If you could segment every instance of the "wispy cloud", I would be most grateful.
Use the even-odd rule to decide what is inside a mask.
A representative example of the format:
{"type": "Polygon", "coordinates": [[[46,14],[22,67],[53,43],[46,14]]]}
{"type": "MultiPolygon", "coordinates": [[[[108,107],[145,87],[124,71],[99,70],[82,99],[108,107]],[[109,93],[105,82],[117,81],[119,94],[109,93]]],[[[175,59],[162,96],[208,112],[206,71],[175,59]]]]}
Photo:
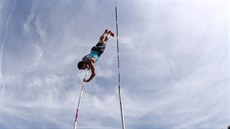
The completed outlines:
{"type": "MultiPolygon", "coordinates": [[[[0,64],[0,84],[3,88],[4,91],[5,87],[5,84],[3,74],[3,67],[2,69],[3,61],[3,53],[6,40],[8,33],[8,29],[9,23],[11,19],[12,15],[14,12],[14,11],[16,0],[12,2],[12,9],[11,9],[9,14],[6,20],[6,21],[5,25],[1,25],[5,27],[0,27],[3,28],[3,35],[1,43],[0,60],[1,61],[0,64]]],[[[3,3],[4,1],[1,3],[3,4],[7,4],[8,3],[3,3]]],[[[8,2],[11,3],[11,2],[12,1],[8,2]]]]}
{"type": "MultiPolygon", "coordinates": [[[[227,54],[227,9],[224,2],[195,2],[191,0],[181,2],[177,1],[169,2],[141,2],[131,1],[118,3],[121,79],[126,124],[127,128],[141,129],[169,128],[167,129],[190,128],[194,129],[201,128],[218,129],[226,126],[228,117],[227,112],[228,93],[227,54]]],[[[8,35],[13,35],[10,39],[4,40],[4,68],[4,82],[7,87],[4,93],[0,92],[0,126],[5,129],[12,128],[49,128],[72,128],[79,92],[84,74],[76,68],[76,63],[89,52],[92,46],[96,44],[105,27],[115,31],[114,14],[114,3],[102,1],[58,1],[36,1],[16,1],[15,6],[7,11],[8,16],[5,21],[11,17],[11,22],[5,22],[9,29],[2,29],[8,35]],[[14,10],[15,15],[11,14],[14,10]]],[[[116,39],[111,37],[104,53],[95,65],[97,76],[86,87],[80,107],[79,122],[79,128],[120,128],[120,115],[117,88],[117,66],[116,39]]]]}

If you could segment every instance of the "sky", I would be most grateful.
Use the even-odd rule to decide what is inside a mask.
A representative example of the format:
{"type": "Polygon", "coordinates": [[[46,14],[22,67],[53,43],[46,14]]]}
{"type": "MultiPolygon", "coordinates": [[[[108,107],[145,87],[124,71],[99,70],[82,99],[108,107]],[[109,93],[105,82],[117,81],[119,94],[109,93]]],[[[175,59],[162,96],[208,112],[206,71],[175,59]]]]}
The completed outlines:
{"type": "MultiPolygon", "coordinates": [[[[120,58],[121,88],[126,129],[225,129],[230,123],[230,106],[229,63],[229,17],[229,1],[225,0],[117,0],[120,58]]],[[[84,72],[77,69],[77,64],[89,51],[98,42],[99,38],[106,28],[116,32],[114,0],[0,0],[0,104],[0,129],[68,129],[73,128],[76,109],[84,72]]],[[[103,54],[95,64],[96,72],[96,77],[86,85],[80,107],[78,123],[78,129],[116,129],[121,128],[121,124],[118,91],[116,37],[111,37],[103,54]]]]}

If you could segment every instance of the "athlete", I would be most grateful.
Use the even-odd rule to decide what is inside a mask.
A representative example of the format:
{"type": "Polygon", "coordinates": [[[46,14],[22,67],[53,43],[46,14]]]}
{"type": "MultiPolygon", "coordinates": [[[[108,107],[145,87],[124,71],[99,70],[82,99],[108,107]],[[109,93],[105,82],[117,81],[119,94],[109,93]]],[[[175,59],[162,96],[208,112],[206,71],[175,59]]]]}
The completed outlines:
{"type": "Polygon", "coordinates": [[[92,48],[90,54],[87,55],[82,58],[82,61],[78,62],[78,66],[79,70],[91,69],[89,70],[91,70],[91,74],[89,78],[87,79],[83,79],[84,82],[90,82],[95,76],[96,75],[95,70],[94,63],[97,62],[97,61],[101,55],[104,51],[107,44],[108,40],[110,36],[114,37],[114,33],[111,31],[106,29],[102,35],[101,36],[98,43],[94,46],[92,48]]]}

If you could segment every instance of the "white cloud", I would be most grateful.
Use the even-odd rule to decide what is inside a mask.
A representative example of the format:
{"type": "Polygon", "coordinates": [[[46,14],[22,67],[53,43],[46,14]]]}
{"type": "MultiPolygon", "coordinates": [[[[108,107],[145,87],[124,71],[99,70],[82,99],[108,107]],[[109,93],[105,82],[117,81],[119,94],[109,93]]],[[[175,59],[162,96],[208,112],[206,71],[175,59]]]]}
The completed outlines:
{"type": "MultiPolygon", "coordinates": [[[[128,128],[217,128],[225,126],[227,117],[227,78],[227,39],[226,30],[227,22],[226,15],[227,9],[224,3],[202,2],[135,2],[129,1],[129,5],[119,1],[119,30],[121,74],[121,80],[123,95],[126,124],[128,128]]],[[[5,75],[6,91],[0,93],[1,100],[0,125],[11,127],[33,128],[35,126],[43,128],[72,128],[79,92],[84,74],[76,69],[76,62],[89,52],[92,46],[96,44],[101,33],[109,26],[113,31],[114,18],[113,2],[81,1],[76,2],[70,1],[41,2],[33,1],[26,11],[16,5],[16,9],[26,16],[16,15],[24,22],[12,21],[11,25],[21,26],[20,32],[24,32],[23,36],[15,35],[15,40],[9,40],[5,52],[5,75]],[[14,120],[13,124],[5,121],[14,120]]],[[[120,115],[117,88],[117,67],[116,38],[111,38],[105,52],[95,64],[97,75],[85,88],[80,109],[79,128],[120,128],[120,115]]],[[[10,29],[9,34],[15,34],[14,29],[10,29]]]]}
{"type": "Polygon", "coordinates": [[[44,52],[40,46],[36,45],[34,46],[35,50],[34,50],[37,56],[36,57],[35,61],[34,62],[35,67],[36,66],[42,57],[43,53],[44,52]]]}

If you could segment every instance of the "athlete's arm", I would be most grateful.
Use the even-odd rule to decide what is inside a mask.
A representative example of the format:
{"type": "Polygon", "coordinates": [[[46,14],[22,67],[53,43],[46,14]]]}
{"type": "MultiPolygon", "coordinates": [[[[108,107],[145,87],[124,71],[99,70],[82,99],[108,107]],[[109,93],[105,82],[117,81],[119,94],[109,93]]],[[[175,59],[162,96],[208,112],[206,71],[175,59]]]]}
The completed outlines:
{"type": "Polygon", "coordinates": [[[91,69],[91,77],[90,75],[89,79],[85,80],[87,79],[82,80],[85,82],[90,82],[95,76],[96,75],[95,70],[94,64],[95,60],[92,58],[90,59],[88,64],[90,69],[91,69]]]}

